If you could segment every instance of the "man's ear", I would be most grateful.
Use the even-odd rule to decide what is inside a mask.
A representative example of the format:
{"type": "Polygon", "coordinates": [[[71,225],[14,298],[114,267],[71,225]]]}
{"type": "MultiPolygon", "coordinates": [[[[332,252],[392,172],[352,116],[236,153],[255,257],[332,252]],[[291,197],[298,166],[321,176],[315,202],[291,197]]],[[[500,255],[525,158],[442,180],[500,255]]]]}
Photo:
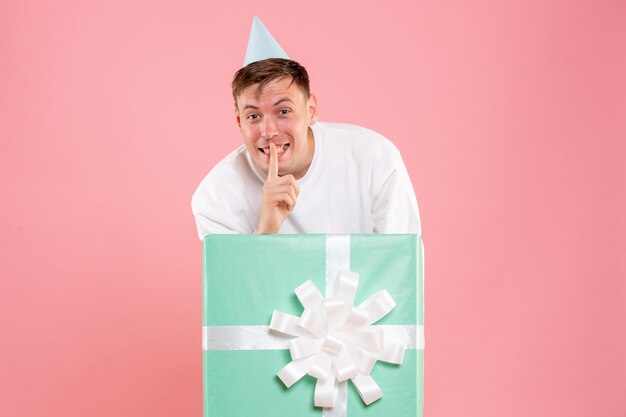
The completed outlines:
{"type": "Polygon", "coordinates": [[[237,103],[235,103],[235,109],[236,121],[239,128],[241,128],[240,115],[238,110],[237,103]]]}
{"type": "Polygon", "coordinates": [[[317,101],[316,97],[314,94],[310,94],[308,101],[309,121],[309,125],[314,125],[317,121],[318,114],[317,101]]]}

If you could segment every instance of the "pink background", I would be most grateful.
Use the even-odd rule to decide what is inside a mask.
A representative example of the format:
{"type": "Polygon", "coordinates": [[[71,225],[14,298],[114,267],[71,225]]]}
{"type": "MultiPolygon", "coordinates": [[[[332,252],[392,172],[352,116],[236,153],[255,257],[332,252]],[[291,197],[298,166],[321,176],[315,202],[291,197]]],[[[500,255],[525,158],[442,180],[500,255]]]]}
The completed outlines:
{"type": "Polygon", "coordinates": [[[88,2],[3,0],[0,6],[0,372],[0,413],[4,416],[201,416],[201,249],[190,208],[190,196],[205,173],[241,141],[234,120],[229,81],[242,62],[252,16],[258,14],[289,54],[308,67],[319,99],[322,120],[359,123],[389,136],[402,149],[420,204],[427,254],[425,416],[626,416],[626,3],[622,0],[380,2],[372,6],[356,0],[326,4],[277,2],[272,6],[246,0],[214,8],[209,2],[139,1],[88,2]]]}

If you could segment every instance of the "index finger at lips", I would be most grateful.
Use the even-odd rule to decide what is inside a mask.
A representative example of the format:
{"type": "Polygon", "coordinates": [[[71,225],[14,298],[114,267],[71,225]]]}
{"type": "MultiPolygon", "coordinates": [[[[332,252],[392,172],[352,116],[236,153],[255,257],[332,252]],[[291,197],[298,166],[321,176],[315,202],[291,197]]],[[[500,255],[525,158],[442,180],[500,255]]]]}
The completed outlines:
{"type": "Polygon", "coordinates": [[[278,160],[277,151],[276,147],[274,143],[270,143],[270,155],[268,171],[268,175],[267,180],[275,178],[279,177],[278,176],[278,160]]]}

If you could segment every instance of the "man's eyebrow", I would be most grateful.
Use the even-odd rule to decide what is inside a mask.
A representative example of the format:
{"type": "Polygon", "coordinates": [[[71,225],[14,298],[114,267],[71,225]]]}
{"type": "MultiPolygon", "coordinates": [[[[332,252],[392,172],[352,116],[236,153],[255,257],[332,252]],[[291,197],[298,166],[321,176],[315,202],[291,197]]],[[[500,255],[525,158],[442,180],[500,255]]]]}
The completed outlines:
{"type": "Polygon", "coordinates": [[[289,102],[293,103],[293,101],[289,98],[285,97],[280,99],[274,103],[274,106],[276,106],[284,102],[289,102]]]}
{"type": "MultiPolygon", "coordinates": [[[[293,103],[293,102],[290,98],[286,97],[280,99],[273,104],[273,106],[276,106],[284,102],[288,102],[293,103]]],[[[243,109],[244,110],[248,109],[249,108],[257,110],[260,108],[256,106],[251,104],[246,104],[243,109]]]]}

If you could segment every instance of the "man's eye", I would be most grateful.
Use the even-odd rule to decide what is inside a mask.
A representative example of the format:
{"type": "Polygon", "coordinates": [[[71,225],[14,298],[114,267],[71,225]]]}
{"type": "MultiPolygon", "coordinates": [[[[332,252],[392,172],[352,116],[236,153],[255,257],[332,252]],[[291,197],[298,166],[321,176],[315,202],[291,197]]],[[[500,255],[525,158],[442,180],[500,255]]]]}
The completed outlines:
{"type": "Polygon", "coordinates": [[[288,109],[282,109],[281,111],[280,109],[280,114],[282,115],[286,115],[290,113],[291,111],[288,109]]]}
{"type": "Polygon", "coordinates": [[[255,120],[259,118],[259,115],[257,114],[252,114],[246,117],[248,118],[246,119],[251,120],[255,120]]]}

